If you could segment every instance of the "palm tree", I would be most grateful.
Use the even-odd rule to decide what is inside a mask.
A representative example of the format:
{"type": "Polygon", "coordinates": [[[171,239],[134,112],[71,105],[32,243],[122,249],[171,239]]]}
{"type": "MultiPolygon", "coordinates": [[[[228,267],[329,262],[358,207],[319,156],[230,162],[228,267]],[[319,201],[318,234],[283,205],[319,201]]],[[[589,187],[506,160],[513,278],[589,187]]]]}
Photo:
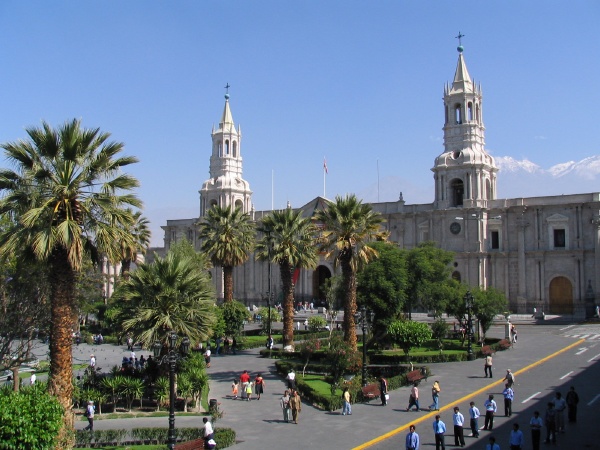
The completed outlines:
{"type": "Polygon", "coordinates": [[[343,291],[345,296],[344,303],[344,340],[356,350],[355,318],[356,310],[356,274],[361,264],[367,263],[377,256],[377,252],[368,244],[374,239],[383,240],[387,239],[387,233],[381,230],[380,226],[384,219],[380,214],[373,211],[370,205],[364,204],[353,195],[348,195],[344,197],[336,196],[335,202],[329,203],[325,209],[316,212],[314,219],[322,224],[323,228],[320,239],[320,249],[325,252],[326,259],[333,255],[335,264],[341,266],[343,291]]]}
{"type": "Polygon", "coordinates": [[[128,278],[132,262],[136,262],[139,254],[145,254],[149,246],[151,234],[149,227],[149,222],[147,218],[142,215],[141,211],[132,212],[134,222],[128,231],[133,238],[121,243],[121,250],[122,254],[121,259],[121,275],[124,279],[128,278]]]}
{"type": "Polygon", "coordinates": [[[174,331],[181,337],[187,336],[193,344],[203,341],[209,336],[215,321],[214,292],[207,273],[199,267],[193,259],[179,253],[169,252],[165,258],[158,258],[151,264],[141,264],[119,287],[113,296],[115,303],[120,310],[117,319],[122,325],[124,331],[132,333],[134,341],[140,341],[143,347],[149,348],[157,341],[161,341],[166,349],[168,331],[174,331]]]}
{"type": "Polygon", "coordinates": [[[233,268],[245,262],[248,258],[254,247],[255,230],[249,215],[242,212],[241,208],[234,209],[230,206],[225,208],[215,205],[209,209],[207,215],[204,220],[198,223],[199,229],[199,238],[203,240],[201,249],[209,255],[214,265],[222,267],[224,286],[224,302],[233,301],[233,268]]]}
{"type": "Polygon", "coordinates": [[[123,143],[109,141],[110,134],[97,129],[83,129],[79,120],[72,120],[54,130],[45,122],[38,128],[27,128],[28,140],[2,144],[7,160],[15,166],[15,170],[6,169],[0,170],[0,215],[8,214],[16,225],[7,229],[0,236],[0,251],[13,254],[30,252],[38,261],[45,262],[48,268],[52,324],[50,332],[50,379],[48,385],[49,392],[57,397],[65,411],[65,425],[59,438],[71,442],[64,432],[73,428],[72,401],[72,367],[71,334],[75,317],[75,288],[76,274],[81,268],[86,257],[91,256],[96,263],[98,254],[106,254],[111,261],[118,261],[119,243],[132,238],[126,233],[133,219],[128,207],[141,207],[141,203],[130,191],[140,185],[136,179],[122,172],[122,168],[138,161],[134,157],[118,155],[123,149],[123,143]]]}
{"type": "Polygon", "coordinates": [[[318,262],[318,256],[314,241],[317,230],[310,219],[302,216],[303,210],[295,211],[290,208],[281,211],[275,211],[264,217],[257,230],[263,234],[256,248],[256,256],[259,260],[277,263],[279,265],[284,301],[284,327],[283,331],[284,345],[293,345],[294,290],[293,275],[295,268],[315,268],[318,262]]]}

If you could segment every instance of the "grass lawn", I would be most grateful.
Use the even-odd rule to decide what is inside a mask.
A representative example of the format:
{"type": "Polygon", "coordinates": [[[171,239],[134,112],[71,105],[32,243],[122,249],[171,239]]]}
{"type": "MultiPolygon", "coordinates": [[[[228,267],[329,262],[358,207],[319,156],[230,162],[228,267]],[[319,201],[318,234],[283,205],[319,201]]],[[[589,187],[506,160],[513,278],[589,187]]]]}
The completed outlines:
{"type": "MultiPolygon", "coordinates": [[[[324,376],[308,374],[304,377],[298,374],[299,378],[300,378],[314,390],[320,394],[324,396],[329,397],[331,394],[330,384],[326,382],[324,376]]],[[[341,396],[342,391],[338,389],[334,395],[341,396]]]]}
{"type": "MultiPolygon", "coordinates": [[[[114,446],[98,447],[94,447],[94,449],[115,450],[142,450],[140,449],[149,450],[164,450],[165,445],[133,445],[131,446],[114,446]]],[[[93,447],[86,447],[87,449],[91,449],[93,447]]]]}

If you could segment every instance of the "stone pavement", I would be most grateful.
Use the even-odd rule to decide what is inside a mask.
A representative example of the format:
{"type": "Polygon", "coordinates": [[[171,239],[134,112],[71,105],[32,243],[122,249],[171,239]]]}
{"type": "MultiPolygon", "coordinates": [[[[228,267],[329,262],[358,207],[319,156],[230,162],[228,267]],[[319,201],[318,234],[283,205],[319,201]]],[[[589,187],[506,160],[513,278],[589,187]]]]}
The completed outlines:
{"type": "MultiPolygon", "coordinates": [[[[285,389],[284,382],[277,376],[273,360],[259,357],[258,348],[233,355],[213,357],[211,367],[208,371],[211,378],[209,398],[217,399],[226,415],[216,425],[236,429],[238,443],[235,450],[251,450],[269,448],[285,448],[289,450],[309,448],[351,449],[431,412],[405,412],[408,401],[409,388],[405,387],[391,392],[388,407],[381,407],[378,400],[365,404],[354,404],[352,416],[342,416],[339,411],[332,412],[322,411],[312,407],[304,402],[299,425],[284,423],[278,400],[285,389]],[[230,399],[230,383],[246,369],[254,376],[260,371],[265,379],[265,393],[260,400],[244,401],[230,399]]],[[[442,388],[441,401],[442,407],[489,384],[490,380],[483,378],[483,360],[467,362],[431,364],[432,377],[421,385],[422,407],[427,407],[430,401],[429,388],[434,379],[439,380],[442,388]]],[[[552,333],[543,331],[544,327],[536,327],[536,333],[520,332],[518,344],[513,349],[497,353],[494,359],[495,373],[497,377],[504,374],[506,367],[516,371],[567,346],[572,340],[552,333]],[[530,351],[535,345],[536,351],[530,351]]],[[[95,421],[95,429],[168,426],[168,421],[165,417],[95,421]]],[[[94,351],[98,359],[98,367],[109,369],[114,359],[118,361],[128,352],[114,346],[95,346],[94,351]]],[[[201,426],[201,417],[177,417],[176,427],[201,426]]],[[[488,336],[504,337],[504,326],[500,322],[489,331],[488,336]]],[[[74,350],[75,359],[89,357],[89,347],[74,350]]],[[[519,325],[533,325],[534,321],[525,317],[512,319],[519,325]]],[[[77,421],[76,428],[84,428],[85,422],[77,421]]],[[[461,410],[466,410],[466,405],[461,405],[461,410]]]]}

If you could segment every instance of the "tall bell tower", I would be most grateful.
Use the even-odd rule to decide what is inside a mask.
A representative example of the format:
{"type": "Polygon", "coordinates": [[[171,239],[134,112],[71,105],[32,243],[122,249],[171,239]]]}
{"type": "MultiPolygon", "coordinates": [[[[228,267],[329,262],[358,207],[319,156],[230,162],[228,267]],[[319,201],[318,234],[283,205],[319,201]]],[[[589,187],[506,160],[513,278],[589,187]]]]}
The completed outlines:
{"type": "Polygon", "coordinates": [[[435,207],[440,210],[452,207],[463,208],[486,208],[488,200],[496,199],[496,181],[497,169],[494,159],[485,149],[485,128],[483,122],[481,85],[476,85],[472,80],[467,69],[463,53],[464,49],[460,42],[463,35],[459,33],[458,60],[453,82],[445,85],[443,98],[445,119],[444,124],[444,152],[436,158],[433,169],[435,182],[435,207]]]}
{"type": "Polygon", "coordinates": [[[249,213],[252,207],[251,198],[252,192],[247,181],[242,178],[241,140],[242,136],[240,125],[236,130],[229,103],[229,83],[226,87],[224,111],[217,130],[213,127],[211,135],[212,139],[212,151],[210,159],[209,179],[204,182],[200,191],[200,217],[204,216],[209,208],[215,205],[223,207],[233,206],[241,208],[244,213],[249,213]]]}

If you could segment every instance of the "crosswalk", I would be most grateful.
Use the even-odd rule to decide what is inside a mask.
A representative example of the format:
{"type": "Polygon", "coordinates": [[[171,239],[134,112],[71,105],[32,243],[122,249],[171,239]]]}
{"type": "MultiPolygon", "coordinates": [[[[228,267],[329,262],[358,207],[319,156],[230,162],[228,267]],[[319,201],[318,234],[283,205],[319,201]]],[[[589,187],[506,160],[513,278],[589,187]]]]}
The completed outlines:
{"type": "Polygon", "coordinates": [[[560,329],[563,335],[575,339],[583,339],[587,341],[600,341],[600,325],[585,325],[581,326],[575,325],[571,325],[560,329]]]}
{"type": "Polygon", "coordinates": [[[599,340],[600,338],[600,334],[565,334],[565,336],[570,337],[576,339],[585,339],[586,341],[590,341],[599,340]]]}

